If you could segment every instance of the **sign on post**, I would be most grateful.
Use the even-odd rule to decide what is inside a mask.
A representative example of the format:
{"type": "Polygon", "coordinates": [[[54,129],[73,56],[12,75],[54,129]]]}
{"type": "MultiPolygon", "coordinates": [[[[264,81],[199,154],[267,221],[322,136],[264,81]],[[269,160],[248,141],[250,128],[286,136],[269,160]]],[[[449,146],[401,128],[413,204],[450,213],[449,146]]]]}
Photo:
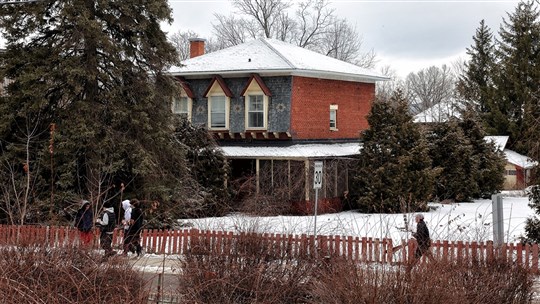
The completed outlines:
{"type": "Polygon", "coordinates": [[[322,187],[322,180],[323,172],[322,174],[323,168],[323,162],[321,161],[317,161],[315,162],[314,163],[314,184],[313,188],[316,189],[321,189],[322,187]]]}
{"type": "Polygon", "coordinates": [[[317,255],[317,250],[316,246],[317,240],[317,220],[318,198],[318,190],[322,188],[323,170],[323,162],[321,161],[315,161],[314,164],[314,184],[313,186],[315,190],[315,195],[314,218],[314,244],[313,242],[314,247],[313,250],[316,257],[317,255]]]}

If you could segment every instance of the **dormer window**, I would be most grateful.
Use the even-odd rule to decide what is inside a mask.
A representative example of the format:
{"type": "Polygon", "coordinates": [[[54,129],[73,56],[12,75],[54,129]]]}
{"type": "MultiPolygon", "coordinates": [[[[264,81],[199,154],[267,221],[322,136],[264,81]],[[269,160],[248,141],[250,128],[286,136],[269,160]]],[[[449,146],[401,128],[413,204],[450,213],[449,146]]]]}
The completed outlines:
{"type": "Polygon", "coordinates": [[[258,75],[254,74],[249,80],[242,93],[245,99],[245,126],[246,130],[268,130],[268,113],[270,92],[262,80],[258,75]]]}
{"type": "Polygon", "coordinates": [[[232,93],[225,83],[225,81],[219,76],[215,76],[212,80],[205,94],[208,99],[208,128],[211,130],[228,130],[229,128],[230,98],[232,97],[232,93]]]}
{"type": "Polygon", "coordinates": [[[267,106],[267,102],[265,102],[265,96],[261,94],[262,95],[248,95],[246,103],[247,105],[247,129],[266,129],[267,106]]]}
{"type": "Polygon", "coordinates": [[[330,105],[330,130],[335,131],[337,131],[337,115],[338,105],[330,105]]]}
{"type": "Polygon", "coordinates": [[[227,97],[223,95],[213,95],[208,97],[209,109],[209,119],[208,117],[210,129],[228,129],[228,113],[229,105],[228,107],[229,102],[227,97]]]}
{"type": "Polygon", "coordinates": [[[192,99],[186,96],[180,96],[182,97],[175,98],[173,99],[172,110],[173,114],[178,114],[185,118],[189,121],[191,121],[192,103],[192,99]]]}

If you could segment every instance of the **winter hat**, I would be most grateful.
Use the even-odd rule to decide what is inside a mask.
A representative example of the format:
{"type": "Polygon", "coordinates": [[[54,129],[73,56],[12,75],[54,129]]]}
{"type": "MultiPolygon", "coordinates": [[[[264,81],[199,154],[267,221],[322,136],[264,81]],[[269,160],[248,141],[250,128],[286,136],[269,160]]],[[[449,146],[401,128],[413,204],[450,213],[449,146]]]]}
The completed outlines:
{"type": "Polygon", "coordinates": [[[131,207],[130,202],[130,200],[123,200],[121,204],[123,209],[126,210],[131,207]]]}
{"type": "Polygon", "coordinates": [[[81,203],[82,208],[83,207],[88,204],[89,204],[91,203],[87,200],[82,200],[81,203]]]}

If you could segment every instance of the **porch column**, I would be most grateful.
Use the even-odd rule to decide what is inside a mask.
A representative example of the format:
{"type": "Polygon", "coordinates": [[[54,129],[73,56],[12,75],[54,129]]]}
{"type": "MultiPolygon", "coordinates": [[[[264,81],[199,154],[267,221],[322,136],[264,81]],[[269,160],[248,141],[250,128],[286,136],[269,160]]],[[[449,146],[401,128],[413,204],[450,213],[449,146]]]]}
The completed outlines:
{"type": "Polygon", "coordinates": [[[309,160],[305,160],[305,200],[308,201],[310,196],[309,193],[310,193],[309,182],[309,174],[310,164],[309,160]]]}
{"type": "Polygon", "coordinates": [[[259,194],[259,186],[260,178],[259,173],[260,165],[260,161],[257,157],[256,162],[256,194],[259,194]]]}

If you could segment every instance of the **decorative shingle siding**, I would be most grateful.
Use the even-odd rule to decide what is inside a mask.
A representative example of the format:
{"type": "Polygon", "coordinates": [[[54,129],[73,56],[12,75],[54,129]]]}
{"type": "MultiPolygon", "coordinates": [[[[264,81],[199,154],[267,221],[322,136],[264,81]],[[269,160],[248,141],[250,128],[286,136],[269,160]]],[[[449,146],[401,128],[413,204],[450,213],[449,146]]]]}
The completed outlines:
{"type": "Polygon", "coordinates": [[[372,102],[374,98],[375,86],[374,84],[300,77],[293,77],[291,121],[292,136],[296,139],[355,139],[359,137],[359,132],[368,128],[368,123],[366,118],[370,110],[372,102]],[[337,121],[337,125],[338,131],[331,131],[329,127],[329,109],[331,104],[338,104],[337,121]]]}
{"type": "MultiPolygon", "coordinates": [[[[287,132],[290,130],[291,88],[291,76],[285,77],[263,77],[262,79],[270,90],[272,94],[269,100],[268,127],[268,132],[287,132]]],[[[232,92],[234,97],[230,99],[230,117],[229,132],[245,132],[245,102],[244,97],[240,95],[247,84],[249,77],[243,78],[223,78],[226,84],[232,92]]],[[[187,81],[189,84],[195,96],[193,100],[192,117],[192,123],[199,125],[206,125],[208,121],[208,101],[203,95],[213,79],[209,75],[209,79],[191,79],[187,81]]]]}

